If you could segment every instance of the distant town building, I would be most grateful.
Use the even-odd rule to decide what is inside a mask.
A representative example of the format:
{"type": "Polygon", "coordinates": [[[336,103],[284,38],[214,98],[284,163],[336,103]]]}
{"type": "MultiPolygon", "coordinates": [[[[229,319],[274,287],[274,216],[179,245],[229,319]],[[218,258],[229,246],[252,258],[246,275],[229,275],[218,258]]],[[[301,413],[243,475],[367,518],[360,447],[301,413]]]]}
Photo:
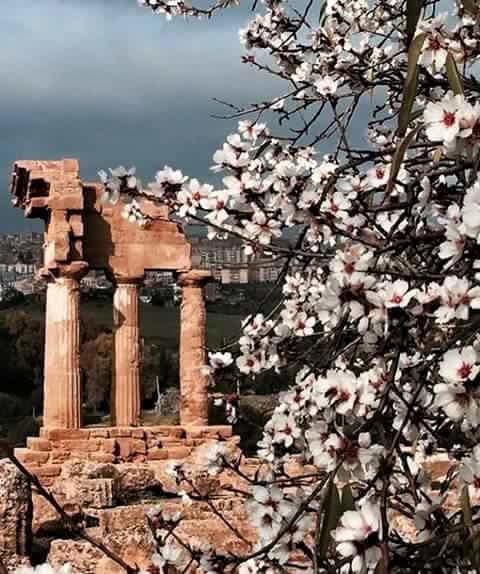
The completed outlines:
{"type": "MultiPolygon", "coordinates": [[[[209,270],[218,283],[226,285],[244,285],[250,283],[271,283],[277,280],[282,268],[282,260],[273,259],[264,253],[259,253],[253,256],[246,254],[242,242],[234,237],[224,240],[217,239],[209,240],[197,232],[188,237],[192,247],[192,263],[195,268],[209,270]]],[[[36,231],[16,234],[0,234],[0,285],[13,287],[17,281],[34,277],[42,264],[41,257],[43,240],[43,234],[36,231]]],[[[174,286],[175,278],[171,272],[156,271],[147,273],[144,285],[150,289],[174,286]]],[[[82,290],[106,290],[111,288],[111,284],[103,272],[91,271],[82,281],[82,290]]],[[[209,286],[208,300],[215,300],[219,293],[209,286]]]]}
{"type": "Polygon", "coordinates": [[[192,258],[194,266],[209,270],[215,279],[223,284],[245,284],[255,282],[276,282],[281,271],[282,262],[262,254],[258,254],[254,256],[248,256],[245,252],[242,242],[238,239],[232,238],[225,240],[212,240],[198,237],[190,239],[192,246],[192,258]]]}
{"type": "Polygon", "coordinates": [[[246,284],[250,282],[250,269],[248,264],[241,264],[235,266],[231,265],[223,267],[219,270],[220,274],[220,280],[222,284],[246,284]]]}

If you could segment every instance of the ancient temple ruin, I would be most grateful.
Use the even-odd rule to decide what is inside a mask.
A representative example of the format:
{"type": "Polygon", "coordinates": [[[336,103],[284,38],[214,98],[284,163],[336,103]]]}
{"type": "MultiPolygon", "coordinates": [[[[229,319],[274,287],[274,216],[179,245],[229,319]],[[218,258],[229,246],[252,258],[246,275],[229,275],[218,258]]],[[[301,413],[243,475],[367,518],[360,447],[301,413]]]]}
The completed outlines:
{"type": "Polygon", "coordinates": [[[169,444],[171,448],[190,447],[204,436],[230,436],[231,427],[208,427],[208,380],[203,368],[206,362],[205,349],[205,326],[206,316],[203,289],[210,277],[208,272],[191,269],[191,248],[180,227],[169,219],[168,208],[141,200],[141,209],[151,217],[151,224],[144,228],[126,221],[122,214],[122,205],[102,203],[103,185],[84,182],[79,177],[79,162],[73,158],[59,161],[17,161],[14,166],[11,187],[14,205],[22,209],[26,217],[42,219],[45,225],[44,261],[41,274],[47,283],[43,427],[40,439],[29,439],[28,449],[18,449],[18,456],[32,467],[56,464],[78,453],[98,461],[146,460],[171,456],[162,445],[169,444]],[[180,351],[180,427],[154,427],[140,428],[140,354],[138,296],[145,272],[151,270],[166,270],[174,272],[182,289],[180,351]],[[79,351],[80,281],[89,270],[103,270],[114,284],[113,319],[114,344],[112,394],[112,426],[108,429],[81,429],[81,400],[79,351]],[[51,453],[57,450],[57,460],[51,453]]]}

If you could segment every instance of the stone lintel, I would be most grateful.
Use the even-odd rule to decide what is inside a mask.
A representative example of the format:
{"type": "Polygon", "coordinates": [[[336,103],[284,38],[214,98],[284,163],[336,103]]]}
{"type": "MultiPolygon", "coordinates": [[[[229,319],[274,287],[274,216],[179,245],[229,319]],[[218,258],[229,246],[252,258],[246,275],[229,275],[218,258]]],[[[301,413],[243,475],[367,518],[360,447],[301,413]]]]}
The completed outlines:
{"type": "Polygon", "coordinates": [[[125,275],[120,273],[116,273],[111,275],[111,279],[114,284],[119,285],[139,285],[143,283],[145,278],[145,274],[131,275],[125,275]]]}

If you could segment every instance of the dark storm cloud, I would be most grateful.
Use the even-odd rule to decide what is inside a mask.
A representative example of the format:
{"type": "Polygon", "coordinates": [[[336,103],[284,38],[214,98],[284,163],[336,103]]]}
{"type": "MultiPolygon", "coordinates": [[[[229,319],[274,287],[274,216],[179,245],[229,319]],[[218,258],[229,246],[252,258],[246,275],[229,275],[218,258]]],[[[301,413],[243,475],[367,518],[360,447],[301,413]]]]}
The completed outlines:
{"type": "Polygon", "coordinates": [[[180,21],[169,22],[137,6],[135,0],[41,0],[3,0],[0,16],[0,128],[2,137],[0,151],[0,174],[5,185],[0,186],[0,232],[26,227],[22,217],[10,207],[6,184],[14,159],[80,157],[83,178],[95,178],[99,169],[120,164],[133,164],[149,178],[165,164],[176,165],[192,176],[207,178],[212,154],[235,123],[211,119],[210,114],[225,111],[212,101],[213,96],[235,103],[247,103],[272,94],[272,85],[240,63],[241,49],[238,40],[238,30],[246,21],[247,11],[229,10],[215,22],[180,21]]]}

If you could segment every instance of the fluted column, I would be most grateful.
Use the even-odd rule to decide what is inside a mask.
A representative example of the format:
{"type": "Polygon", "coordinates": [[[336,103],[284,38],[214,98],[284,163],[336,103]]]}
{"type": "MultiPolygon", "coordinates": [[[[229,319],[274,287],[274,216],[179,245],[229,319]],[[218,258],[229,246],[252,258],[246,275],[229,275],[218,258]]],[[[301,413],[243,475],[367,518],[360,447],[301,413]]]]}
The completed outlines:
{"type": "Polygon", "coordinates": [[[208,377],[204,372],[204,368],[207,362],[206,351],[206,311],[204,297],[204,284],[212,278],[207,271],[193,270],[179,275],[178,283],[182,288],[182,298],[180,318],[180,421],[182,425],[195,426],[208,425],[208,377]]]}
{"type": "Polygon", "coordinates": [[[112,387],[112,424],[119,426],[137,426],[140,422],[141,407],[140,390],[140,349],[138,299],[138,286],[142,279],[138,278],[118,278],[114,279],[116,285],[114,297],[114,363],[112,387]]]}
{"type": "Polygon", "coordinates": [[[86,272],[87,266],[83,262],[55,270],[55,273],[43,272],[43,276],[47,279],[46,312],[45,362],[44,383],[44,411],[43,423],[45,428],[79,429],[81,425],[80,349],[80,320],[79,316],[80,296],[80,281],[86,272]]]}

